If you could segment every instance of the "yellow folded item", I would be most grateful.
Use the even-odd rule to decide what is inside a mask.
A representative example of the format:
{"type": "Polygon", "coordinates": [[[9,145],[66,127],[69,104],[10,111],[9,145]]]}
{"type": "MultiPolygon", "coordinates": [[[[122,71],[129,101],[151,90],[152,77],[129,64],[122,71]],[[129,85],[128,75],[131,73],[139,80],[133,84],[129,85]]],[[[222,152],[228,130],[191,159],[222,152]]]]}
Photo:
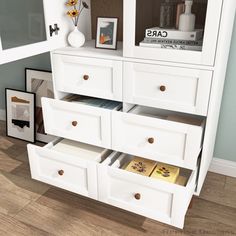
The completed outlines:
{"type": "Polygon", "coordinates": [[[157,163],[156,167],[150,177],[166,181],[171,183],[175,183],[179,175],[180,169],[180,168],[166,164],[162,163],[157,163]]]}
{"type": "Polygon", "coordinates": [[[155,167],[156,166],[156,162],[151,160],[146,159],[139,157],[135,157],[125,168],[125,170],[138,174],[146,176],[150,176],[150,175],[155,167]]]}

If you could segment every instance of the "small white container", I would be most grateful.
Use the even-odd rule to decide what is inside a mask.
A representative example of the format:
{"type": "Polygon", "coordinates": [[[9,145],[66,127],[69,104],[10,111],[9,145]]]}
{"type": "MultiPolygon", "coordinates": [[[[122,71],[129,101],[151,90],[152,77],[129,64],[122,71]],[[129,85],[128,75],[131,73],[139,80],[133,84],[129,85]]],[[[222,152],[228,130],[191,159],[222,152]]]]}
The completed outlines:
{"type": "Polygon", "coordinates": [[[186,0],[185,3],[185,11],[184,13],[180,15],[179,26],[179,30],[182,31],[194,31],[195,27],[195,15],[191,13],[191,9],[193,4],[193,1],[191,0],[186,0]]]}

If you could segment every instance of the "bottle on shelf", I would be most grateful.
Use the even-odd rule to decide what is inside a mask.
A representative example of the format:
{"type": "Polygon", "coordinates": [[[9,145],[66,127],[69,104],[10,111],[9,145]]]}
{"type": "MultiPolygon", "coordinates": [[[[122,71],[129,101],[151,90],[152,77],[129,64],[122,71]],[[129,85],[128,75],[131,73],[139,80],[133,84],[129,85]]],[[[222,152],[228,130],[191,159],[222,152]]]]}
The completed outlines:
{"type": "Polygon", "coordinates": [[[195,27],[195,20],[196,18],[194,14],[192,14],[191,9],[193,4],[193,0],[185,0],[185,11],[184,13],[180,15],[179,24],[179,30],[182,31],[194,31],[195,27]]]}
{"type": "Polygon", "coordinates": [[[166,1],[162,1],[160,8],[160,27],[163,28],[173,28],[174,26],[174,19],[175,5],[169,0],[164,0],[166,1]]]}

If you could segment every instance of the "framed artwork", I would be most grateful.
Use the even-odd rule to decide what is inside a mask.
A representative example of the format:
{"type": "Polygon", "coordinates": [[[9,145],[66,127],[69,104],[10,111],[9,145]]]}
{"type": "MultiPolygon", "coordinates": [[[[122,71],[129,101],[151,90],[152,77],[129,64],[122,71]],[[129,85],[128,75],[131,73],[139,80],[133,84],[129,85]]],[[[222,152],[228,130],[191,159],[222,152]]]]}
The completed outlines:
{"type": "Polygon", "coordinates": [[[96,43],[96,48],[112,49],[115,50],[117,49],[117,42],[118,24],[118,18],[104,17],[98,17],[97,20],[97,24],[96,43]]]}
{"type": "Polygon", "coordinates": [[[23,91],[7,88],[5,89],[6,103],[6,134],[7,136],[16,138],[33,143],[35,142],[35,133],[36,135],[35,128],[35,103],[36,97],[34,93],[27,92],[23,91]]]}
{"type": "Polygon", "coordinates": [[[38,141],[47,143],[52,141],[52,140],[56,138],[52,136],[45,133],[43,117],[41,99],[43,97],[54,98],[53,86],[52,77],[52,73],[49,71],[38,70],[29,68],[25,68],[25,77],[26,91],[35,93],[36,95],[36,122],[35,120],[36,128],[36,140],[38,141]]]}

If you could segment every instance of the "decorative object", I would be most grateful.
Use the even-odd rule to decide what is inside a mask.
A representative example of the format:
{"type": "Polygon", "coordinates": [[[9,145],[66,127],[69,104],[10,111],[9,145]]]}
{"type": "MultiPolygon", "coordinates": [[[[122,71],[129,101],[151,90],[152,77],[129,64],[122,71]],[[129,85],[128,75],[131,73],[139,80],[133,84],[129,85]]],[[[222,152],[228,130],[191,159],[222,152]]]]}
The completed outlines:
{"type": "Polygon", "coordinates": [[[55,137],[46,134],[44,128],[41,100],[42,97],[54,98],[53,87],[52,77],[52,73],[48,71],[39,70],[27,68],[25,70],[25,77],[26,91],[35,93],[36,95],[36,121],[35,119],[36,127],[36,140],[39,141],[47,143],[53,140],[55,137]]]}
{"type": "Polygon", "coordinates": [[[185,9],[185,4],[183,3],[179,3],[178,5],[177,3],[176,16],[176,20],[175,25],[176,29],[179,29],[179,25],[180,15],[184,13],[185,9]]]}
{"type": "Polygon", "coordinates": [[[165,1],[161,3],[160,10],[160,27],[163,28],[172,28],[174,25],[174,9],[175,7],[173,3],[169,0],[165,0],[165,1]]]}
{"type": "Polygon", "coordinates": [[[180,15],[179,24],[179,29],[180,31],[184,31],[188,32],[190,31],[194,31],[195,27],[195,15],[191,13],[191,9],[193,4],[193,1],[191,0],[185,0],[185,11],[184,13],[180,15]]]}
{"type": "Polygon", "coordinates": [[[112,49],[115,50],[117,49],[117,42],[118,24],[118,18],[114,17],[115,18],[107,17],[98,17],[97,20],[97,25],[96,44],[96,48],[112,49]]]}
{"type": "Polygon", "coordinates": [[[152,171],[151,177],[154,178],[166,181],[171,183],[175,183],[178,177],[180,172],[180,168],[170,165],[162,163],[157,163],[156,167],[153,172],[152,171]]]}
{"type": "Polygon", "coordinates": [[[67,12],[67,14],[72,20],[74,27],[75,27],[73,31],[69,33],[68,38],[68,43],[73,47],[78,48],[83,46],[85,42],[85,37],[83,33],[78,29],[78,23],[80,16],[84,9],[88,9],[89,8],[88,4],[84,1],[76,0],[68,0],[66,3],[67,7],[68,6],[72,8],[67,12]]]}
{"type": "Polygon", "coordinates": [[[6,134],[7,136],[16,138],[30,142],[34,143],[35,141],[35,94],[33,93],[16,90],[7,88],[5,89],[6,103],[6,134]]]}
{"type": "Polygon", "coordinates": [[[139,157],[135,157],[125,168],[125,170],[136,173],[137,174],[143,175],[145,176],[149,176],[152,172],[156,165],[156,162],[151,160],[146,159],[139,157]]]}

